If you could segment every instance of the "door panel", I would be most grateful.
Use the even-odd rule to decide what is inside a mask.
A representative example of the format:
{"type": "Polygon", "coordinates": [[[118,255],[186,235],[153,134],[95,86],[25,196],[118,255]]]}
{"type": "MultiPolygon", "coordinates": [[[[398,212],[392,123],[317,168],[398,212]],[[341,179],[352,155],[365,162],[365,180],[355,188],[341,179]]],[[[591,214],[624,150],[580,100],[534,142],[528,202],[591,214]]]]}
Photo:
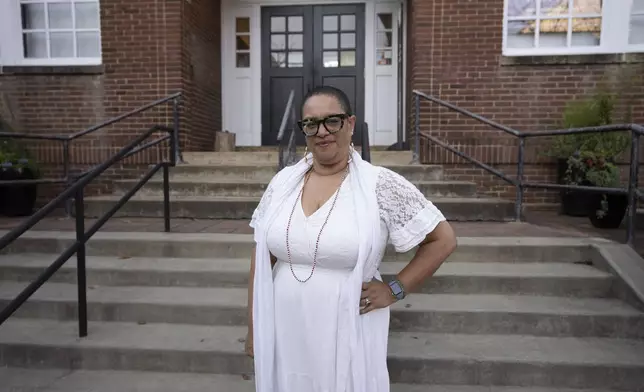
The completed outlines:
{"type": "MultiPolygon", "coordinates": [[[[281,121],[291,88],[295,90],[295,98],[296,118],[300,118],[299,110],[303,96],[314,86],[329,85],[342,89],[348,96],[360,125],[364,120],[364,5],[336,5],[265,7],[262,11],[262,145],[275,145],[281,121]]],[[[298,144],[304,144],[304,136],[298,131],[298,144]]],[[[359,128],[354,134],[354,143],[359,144],[359,128]]]]}
{"type": "MultiPolygon", "coordinates": [[[[311,69],[313,65],[313,49],[309,42],[313,32],[312,17],[312,10],[310,6],[302,7],[267,7],[262,9],[262,145],[276,145],[279,129],[290,91],[294,89],[295,93],[294,106],[298,112],[303,97],[313,84],[311,69]]],[[[304,140],[302,135],[299,139],[304,140]]]]}
{"type": "Polygon", "coordinates": [[[314,79],[316,85],[329,85],[343,90],[348,96],[358,123],[352,139],[356,145],[360,144],[360,126],[364,121],[364,49],[365,35],[364,4],[353,5],[315,6],[314,15],[314,79]]]}

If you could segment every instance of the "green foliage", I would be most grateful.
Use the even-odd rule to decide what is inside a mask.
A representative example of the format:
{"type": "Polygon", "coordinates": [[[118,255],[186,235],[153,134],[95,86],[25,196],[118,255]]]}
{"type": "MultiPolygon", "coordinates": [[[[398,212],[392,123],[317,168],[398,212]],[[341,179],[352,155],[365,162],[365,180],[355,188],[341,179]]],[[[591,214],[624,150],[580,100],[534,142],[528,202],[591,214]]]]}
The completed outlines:
{"type": "MultiPolygon", "coordinates": [[[[29,151],[25,148],[23,144],[14,139],[6,138],[0,138],[0,164],[7,163],[11,163],[14,168],[27,168],[33,172],[36,177],[40,177],[40,172],[38,166],[29,151]]],[[[0,132],[15,132],[15,131],[9,122],[0,113],[0,132]]]]}
{"type": "MultiPolygon", "coordinates": [[[[617,156],[627,150],[630,146],[630,132],[603,132],[583,134],[565,135],[555,137],[552,145],[547,155],[559,158],[567,159],[572,156],[577,156],[584,158],[615,160],[617,156]]],[[[569,103],[566,108],[564,114],[563,124],[565,129],[600,126],[612,124],[615,107],[616,99],[613,95],[605,92],[599,92],[589,98],[569,103]]]]}

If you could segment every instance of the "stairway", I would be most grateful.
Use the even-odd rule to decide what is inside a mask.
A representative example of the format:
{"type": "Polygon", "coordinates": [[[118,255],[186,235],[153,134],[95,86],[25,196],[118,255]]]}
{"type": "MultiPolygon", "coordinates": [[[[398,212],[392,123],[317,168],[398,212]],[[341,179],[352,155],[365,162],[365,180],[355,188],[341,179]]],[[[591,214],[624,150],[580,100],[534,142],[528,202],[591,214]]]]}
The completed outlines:
{"type": "MultiPolygon", "coordinates": [[[[278,154],[276,150],[265,150],[207,153],[185,153],[184,158],[187,163],[171,169],[170,183],[171,201],[171,213],[172,217],[211,219],[250,219],[265,189],[277,170],[278,154]]],[[[418,186],[421,191],[437,205],[448,219],[454,221],[508,221],[514,219],[514,203],[506,200],[476,197],[476,183],[459,181],[449,181],[444,179],[442,167],[437,165],[410,165],[411,152],[372,151],[372,162],[389,168],[401,174],[418,186]]],[[[163,213],[163,183],[161,173],[154,178],[118,212],[116,216],[141,217],[161,217],[163,213]]],[[[99,217],[110,209],[122,195],[136,184],[136,180],[115,181],[115,190],[113,195],[86,198],[86,217],[99,217]]]]}
{"type": "MultiPolygon", "coordinates": [[[[612,296],[619,279],[593,264],[599,253],[591,244],[608,242],[593,239],[480,237],[459,239],[459,248],[422,289],[392,309],[389,363],[393,392],[467,392],[644,391],[644,312],[612,296]]],[[[130,391],[253,392],[252,363],[243,353],[247,274],[253,237],[241,234],[208,234],[99,232],[88,244],[89,337],[77,338],[75,269],[73,259],[35,294],[33,298],[0,328],[0,391],[130,391]]],[[[0,254],[0,307],[4,305],[74,240],[74,232],[35,232],[28,232],[0,254]]],[[[386,277],[396,273],[411,259],[413,253],[397,254],[388,248],[381,271],[386,277]]]]}

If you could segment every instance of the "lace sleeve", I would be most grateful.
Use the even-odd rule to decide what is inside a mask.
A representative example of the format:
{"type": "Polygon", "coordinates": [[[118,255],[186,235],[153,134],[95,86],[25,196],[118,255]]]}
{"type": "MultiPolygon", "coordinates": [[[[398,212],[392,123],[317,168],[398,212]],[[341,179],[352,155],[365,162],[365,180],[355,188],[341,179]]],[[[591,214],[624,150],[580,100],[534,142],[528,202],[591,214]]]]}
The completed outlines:
{"type": "Polygon", "coordinates": [[[263,218],[267,211],[267,210],[271,203],[273,194],[274,193],[273,188],[273,181],[271,181],[264,192],[257,207],[256,208],[253,213],[249,226],[254,229],[259,221],[263,218]]]}
{"type": "Polygon", "coordinates": [[[426,235],[433,231],[438,224],[446,219],[440,210],[421,193],[419,189],[402,176],[388,169],[382,169],[377,182],[376,192],[380,213],[380,217],[385,223],[388,229],[391,242],[399,253],[411,250],[425,239],[426,235]]]}

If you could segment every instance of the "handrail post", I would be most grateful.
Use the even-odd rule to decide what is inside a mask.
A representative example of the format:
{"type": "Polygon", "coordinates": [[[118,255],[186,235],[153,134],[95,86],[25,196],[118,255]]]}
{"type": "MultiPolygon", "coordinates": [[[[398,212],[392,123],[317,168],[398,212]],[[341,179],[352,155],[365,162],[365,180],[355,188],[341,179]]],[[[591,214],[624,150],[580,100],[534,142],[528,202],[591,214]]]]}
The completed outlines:
{"type": "Polygon", "coordinates": [[[167,164],[163,164],[163,195],[164,217],[164,228],[165,232],[171,232],[170,223],[170,201],[169,178],[169,164],[165,163],[167,164]]]}
{"type": "Polygon", "coordinates": [[[172,156],[171,158],[174,166],[178,163],[183,163],[183,160],[180,148],[179,131],[180,133],[180,97],[173,98],[173,127],[171,152],[172,156]]]}
{"type": "Polygon", "coordinates": [[[637,194],[639,167],[639,146],[640,134],[631,128],[631,147],[630,166],[628,192],[629,202],[628,207],[629,213],[627,225],[627,237],[626,241],[628,245],[633,245],[637,213],[637,203],[638,199],[637,194]]]}
{"type": "Polygon", "coordinates": [[[86,252],[84,216],[84,187],[80,187],[76,193],[75,198],[76,230],[76,241],[80,244],[76,253],[77,257],[77,267],[78,311],[79,333],[79,337],[86,337],[88,333],[87,306],[86,285],[86,252]]]}
{"type": "MultiPolygon", "coordinates": [[[[68,139],[63,141],[63,176],[65,183],[65,187],[69,187],[72,183],[70,176],[70,140],[68,139]]],[[[65,202],[65,211],[68,218],[72,216],[72,200],[68,198],[65,202]]]]}
{"type": "Polygon", "coordinates": [[[519,135],[518,162],[516,184],[516,190],[515,213],[515,221],[520,222],[522,221],[522,207],[524,190],[523,183],[524,176],[525,152],[525,138],[519,135]]]}
{"type": "Polygon", "coordinates": [[[420,123],[419,125],[420,117],[420,99],[419,95],[415,94],[414,93],[415,117],[415,122],[414,126],[415,132],[415,142],[413,155],[412,164],[416,164],[420,163],[420,123]]]}

